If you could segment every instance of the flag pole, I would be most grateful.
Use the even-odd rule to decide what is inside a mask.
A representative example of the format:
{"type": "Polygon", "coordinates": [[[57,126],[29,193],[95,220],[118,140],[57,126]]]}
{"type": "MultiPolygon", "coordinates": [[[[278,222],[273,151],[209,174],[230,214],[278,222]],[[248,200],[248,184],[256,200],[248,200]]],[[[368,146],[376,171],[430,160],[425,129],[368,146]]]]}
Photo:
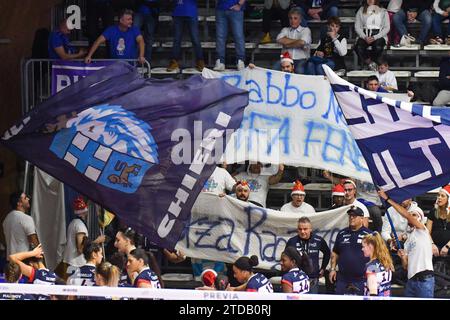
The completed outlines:
{"type": "Polygon", "coordinates": [[[27,161],[25,161],[25,168],[24,177],[23,192],[26,194],[28,194],[28,186],[29,176],[28,178],[30,167],[30,163],[27,161]]]}
{"type": "MultiPolygon", "coordinates": [[[[398,249],[402,249],[402,248],[401,244],[399,240],[395,229],[391,218],[389,213],[387,209],[387,207],[385,204],[386,210],[385,214],[387,215],[388,220],[391,227],[392,233],[394,234],[394,238],[396,242],[397,246],[398,249]]],[[[376,188],[377,191],[381,190],[380,189],[380,187],[376,184],[374,184],[376,188]]],[[[384,202],[382,203],[388,204],[384,199],[380,197],[380,199],[384,202]]]]}
{"type": "Polygon", "coordinates": [[[398,249],[402,249],[402,247],[397,235],[397,234],[392,221],[390,215],[386,209],[385,215],[386,213],[388,220],[391,227],[392,233],[393,231],[395,242],[396,240],[397,247],[398,249]]]}
{"type": "MultiPolygon", "coordinates": [[[[101,207],[101,210],[102,222],[103,223],[99,224],[100,233],[103,237],[104,235],[105,230],[104,221],[104,215],[105,211],[103,207],[101,207]]],[[[105,245],[103,240],[102,245],[103,257],[103,261],[106,261],[106,258],[105,245]]]]}

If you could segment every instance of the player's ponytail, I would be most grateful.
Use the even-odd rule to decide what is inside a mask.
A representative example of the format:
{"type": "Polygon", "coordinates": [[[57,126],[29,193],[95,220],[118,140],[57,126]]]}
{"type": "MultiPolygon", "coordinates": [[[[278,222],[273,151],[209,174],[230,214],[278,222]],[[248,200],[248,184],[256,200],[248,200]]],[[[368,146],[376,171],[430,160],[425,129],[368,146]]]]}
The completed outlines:
{"type": "Polygon", "coordinates": [[[374,249],[373,256],[374,258],[379,260],[382,265],[387,269],[393,271],[395,270],[394,267],[391,255],[384,241],[381,236],[378,232],[374,232],[371,234],[369,234],[364,237],[363,240],[364,243],[372,245],[374,249]]]}
{"type": "Polygon", "coordinates": [[[235,261],[234,266],[239,269],[244,271],[248,271],[252,272],[253,271],[253,267],[257,266],[259,263],[258,257],[255,255],[254,255],[249,258],[245,256],[239,258],[235,261]]]}
{"type": "Polygon", "coordinates": [[[294,262],[296,266],[307,274],[311,274],[313,270],[312,262],[310,258],[306,253],[302,253],[300,254],[295,247],[289,246],[282,253],[282,255],[284,255],[294,262]]]}
{"type": "Polygon", "coordinates": [[[121,232],[125,238],[127,238],[130,242],[131,244],[136,246],[136,245],[138,241],[138,234],[130,227],[122,227],[120,228],[119,228],[118,232],[121,232]]]}
{"type": "Polygon", "coordinates": [[[151,252],[147,252],[143,249],[138,248],[131,251],[129,254],[138,260],[142,259],[144,263],[144,265],[149,267],[157,276],[160,282],[162,288],[163,286],[164,288],[164,283],[161,276],[161,271],[159,266],[154,256],[151,252]]]}
{"type": "Polygon", "coordinates": [[[144,264],[144,265],[148,266],[149,264],[149,257],[146,251],[138,248],[139,249],[136,249],[132,250],[129,254],[135,258],[137,260],[143,260],[144,264]]]}
{"type": "Polygon", "coordinates": [[[97,266],[96,269],[96,274],[101,276],[103,278],[106,285],[112,287],[117,287],[120,277],[120,270],[114,265],[108,262],[104,262],[97,266]]]}
{"type": "MultiPolygon", "coordinates": [[[[93,252],[94,253],[96,253],[101,251],[102,250],[102,246],[100,244],[86,240],[87,241],[83,241],[83,254],[86,261],[88,261],[92,259],[93,252]]],[[[87,237],[84,238],[87,239],[87,237]]]]}

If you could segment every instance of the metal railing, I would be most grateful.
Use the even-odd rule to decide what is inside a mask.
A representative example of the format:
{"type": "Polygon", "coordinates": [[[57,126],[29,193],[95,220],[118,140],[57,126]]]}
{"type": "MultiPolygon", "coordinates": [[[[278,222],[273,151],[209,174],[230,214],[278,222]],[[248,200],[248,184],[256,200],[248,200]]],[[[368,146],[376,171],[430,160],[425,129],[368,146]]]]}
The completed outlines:
{"type": "MultiPolygon", "coordinates": [[[[23,59],[21,65],[21,92],[22,114],[25,114],[38,104],[48,99],[51,95],[51,78],[52,74],[51,72],[53,63],[62,60],[48,59],[23,59]]],[[[151,70],[149,62],[145,62],[143,66],[136,60],[121,60],[128,62],[137,68],[138,72],[145,77],[151,77],[151,70]]],[[[97,59],[92,62],[103,61],[119,61],[112,59],[97,59]]],[[[70,60],[73,61],[84,61],[80,59],[78,60],[70,60]]]]}

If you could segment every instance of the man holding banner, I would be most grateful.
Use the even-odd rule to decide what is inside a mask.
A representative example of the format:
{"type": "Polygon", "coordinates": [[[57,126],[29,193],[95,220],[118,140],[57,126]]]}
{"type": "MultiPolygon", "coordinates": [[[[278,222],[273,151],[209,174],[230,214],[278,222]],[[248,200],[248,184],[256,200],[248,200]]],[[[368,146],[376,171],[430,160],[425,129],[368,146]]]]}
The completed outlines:
{"type": "Polygon", "coordinates": [[[250,164],[248,168],[247,172],[243,172],[236,175],[235,178],[238,180],[244,180],[248,182],[251,192],[249,196],[249,200],[256,203],[257,205],[262,207],[266,207],[266,202],[269,186],[276,184],[280,181],[283,175],[284,169],[284,165],[280,164],[278,167],[278,171],[273,175],[267,175],[262,172],[262,165],[259,161],[255,164],[250,164]]]}
{"type": "Polygon", "coordinates": [[[305,202],[304,202],[306,194],[303,184],[297,180],[294,184],[291,194],[292,201],[283,205],[279,211],[285,212],[306,213],[314,213],[316,212],[313,206],[305,202]]]}
{"type": "Polygon", "coordinates": [[[408,268],[408,282],[407,295],[426,297],[432,297],[432,288],[435,282],[431,277],[433,268],[432,263],[432,249],[430,235],[423,232],[424,226],[416,218],[423,219],[420,208],[415,209],[416,219],[410,215],[403,206],[397,204],[404,200],[429,191],[450,182],[450,109],[441,107],[433,107],[395,100],[381,96],[377,93],[362,89],[340,78],[329,67],[323,66],[350,130],[369,167],[374,183],[384,190],[378,194],[395,208],[403,217],[408,219],[409,227],[414,227],[414,231],[409,234],[404,248],[409,258],[403,257],[404,266],[408,268]]]}
{"type": "Polygon", "coordinates": [[[67,19],[63,19],[59,24],[58,29],[50,33],[48,44],[48,53],[50,59],[57,59],[68,60],[81,58],[86,55],[86,51],[84,48],[80,49],[78,53],[75,53],[75,49],[70,45],[70,41],[68,37],[71,31],[67,24],[67,19]]]}
{"type": "Polygon", "coordinates": [[[399,249],[399,255],[402,260],[403,267],[408,270],[408,280],[405,289],[405,296],[409,297],[430,298],[434,298],[434,288],[435,282],[433,268],[432,241],[429,233],[423,222],[425,217],[423,211],[417,206],[408,211],[402,206],[393,200],[381,189],[379,192],[380,197],[385,200],[387,204],[392,205],[399,214],[408,220],[408,238],[405,243],[405,249],[399,249]]]}

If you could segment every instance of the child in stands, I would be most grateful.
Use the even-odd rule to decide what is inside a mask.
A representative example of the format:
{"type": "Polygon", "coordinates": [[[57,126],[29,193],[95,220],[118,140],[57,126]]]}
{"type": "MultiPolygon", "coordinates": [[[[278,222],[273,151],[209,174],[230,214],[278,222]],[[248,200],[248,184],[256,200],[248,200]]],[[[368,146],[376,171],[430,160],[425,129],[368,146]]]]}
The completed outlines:
{"type": "Polygon", "coordinates": [[[313,57],[309,58],[306,67],[306,74],[311,75],[325,75],[322,64],[325,64],[332,69],[345,69],[344,57],[347,53],[347,40],[343,35],[339,33],[341,26],[341,22],[339,17],[330,17],[327,22],[328,31],[324,37],[320,40],[319,45],[313,57]]]}

